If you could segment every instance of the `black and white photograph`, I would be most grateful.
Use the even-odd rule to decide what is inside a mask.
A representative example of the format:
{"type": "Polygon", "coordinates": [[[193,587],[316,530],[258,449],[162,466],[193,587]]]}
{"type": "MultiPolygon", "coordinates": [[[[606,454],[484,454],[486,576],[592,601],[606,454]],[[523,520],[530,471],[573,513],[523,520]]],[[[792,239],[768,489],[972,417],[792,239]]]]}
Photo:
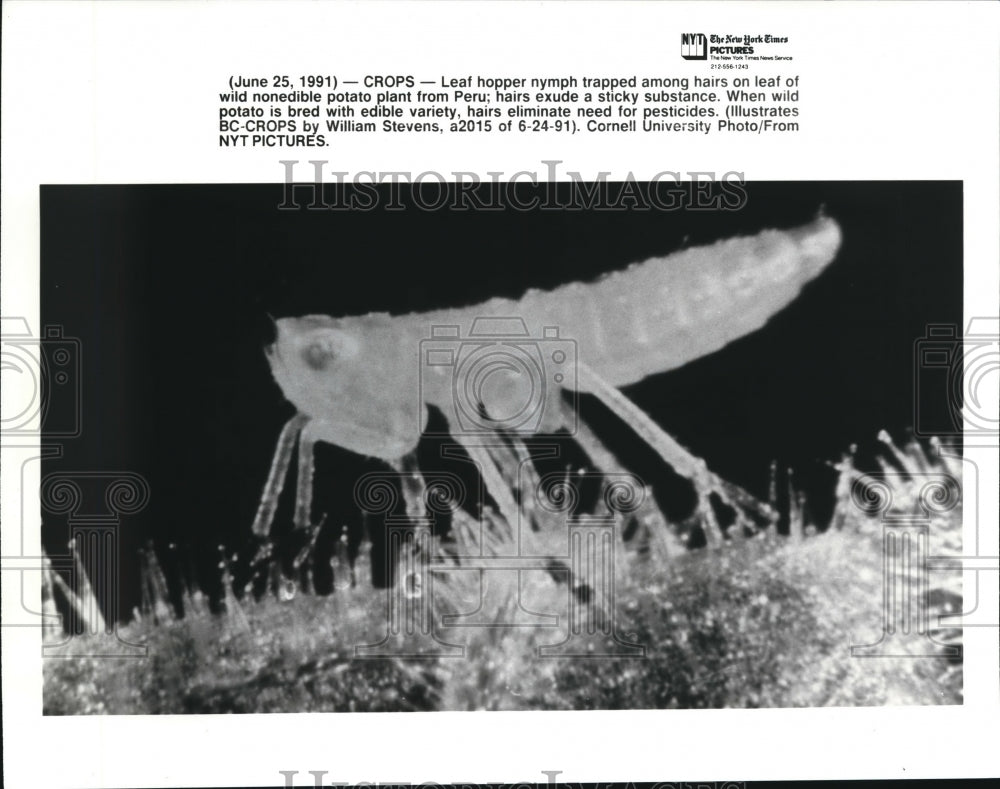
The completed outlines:
{"type": "Polygon", "coordinates": [[[531,187],[336,187],[332,184],[47,186],[41,188],[41,343],[53,388],[43,427],[64,449],[42,461],[43,541],[50,563],[42,598],[63,622],[45,632],[45,715],[494,710],[678,709],[962,704],[962,631],[947,621],[963,611],[960,574],[931,560],[961,555],[961,398],[963,193],[961,182],[749,182],[729,179],[714,183],[572,182],[531,187]]]}
{"type": "Polygon", "coordinates": [[[995,778],[1000,715],[1000,454],[1000,56],[995,3],[668,2],[304,0],[186,3],[6,0],[3,4],[0,135],[0,639],[4,786],[478,787],[745,789],[754,782],[995,778]]]}

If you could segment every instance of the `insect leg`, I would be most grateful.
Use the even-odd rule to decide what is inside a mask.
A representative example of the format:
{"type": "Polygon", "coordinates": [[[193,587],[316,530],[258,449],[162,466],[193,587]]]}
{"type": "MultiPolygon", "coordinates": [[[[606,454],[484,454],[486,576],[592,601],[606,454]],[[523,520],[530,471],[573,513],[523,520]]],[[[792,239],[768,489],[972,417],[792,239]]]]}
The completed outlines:
{"type": "Polygon", "coordinates": [[[426,491],[424,482],[420,473],[415,452],[411,452],[401,458],[389,461],[390,466],[399,474],[400,483],[405,503],[407,516],[414,520],[424,519],[426,515],[425,499],[426,491]]]}
{"type": "Polygon", "coordinates": [[[325,513],[316,524],[312,522],[312,510],[315,464],[314,450],[316,441],[310,425],[307,421],[300,430],[298,448],[298,465],[296,499],[293,523],[296,532],[305,536],[304,543],[293,561],[293,568],[300,573],[309,556],[313,553],[322,527],[326,519],[325,513]]]}
{"type": "MultiPolygon", "coordinates": [[[[581,419],[574,420],[566,411],[569,407],[566,403],[562,403],[563,425],[573,425],[573,438],[587,455],[595,468],[606,477],[624,471],[625,467],[612,451],[608,449],[590,427],[581,419]]],[[[650,495],[645,495],[639,508],[629,516],[636,518],[642,530],[637,539],[640,553],[648,552],[649,546],[654,540],[662,543],[667,556],[681,551],[681,544],[671,541],[666,520],[657,507],[654,498],[650,495]]],[[[608,483],[605,479],[605,490],[608,483]]]]}
{"type": "Polygon", "coordinates": [[[478,467],[487,491],[497,504],[503,517],[507,522],[512,535],[516,535],[520,518],[520,511],[508,484],[494,462],[488,448],[472,438],[459,434],[454,437],[478,467]]]}
{"type": "Polygon", "coordinates": [[[316,441],[307,422],[301,429],[299,435],[297,485],[295,509],[293,523],[296,529],[309,531],[318,530],[318,524],[312,524],[312,517],[313,485],[315,468],[314,450],[316,441]]]}
{"type": "Polygon", "coordinates": [[[515,460],[515,467],[519,470],[514,484],[519,485],[518,494],[520,509],[524,516],[528,531],[537,530],[539,526],[535,497],[535,492],[539,482],[539,477],[530,453],[522,438],[516,434],[510,434],[509,439],[515,460]]]}
{"type": "MultiPolygon", "coordinates": [[[[512,491],[512,497],[520,519],[514,527],[519,554],[536,556],[551,552],[551,546],[546,547],[546,539],[543,533],[548,516],[538,509],[538,499],[541,480],[531,453],[521,436],[513,432],[502,434],[503,440],[491,444],[487,449],[505,482],[505,489],[512,491]]],[[[559,451],[557,446],[535,447],[541,458],[558,457],[559,451]]]]}
{"type": "Polygon", "coordinates": [[[713,492],[736,512],[737,520],[735,526],[739,529],[746,527],[753,528],[753,524],[741,513],[740,507],[754,511],[773,522],[774,515],[770,507],[758,501],[751,495],[737,486],[722,480],[709,470],[705,462],[693,456],[663,430],[643,411],[584,364],[578,361],[578,376],[583,389],[592,393],[627,424],[669,464],[675,471],[691,480],[695,486],[698,498],[699,514],[706,526],[706,537],[710,542],[722,540],[722,534],[709,498],[713,492]]]}
{"type": "Polygon", "coordinates": [[[294,449],[297,436],[308,421],[308,416],[297,414],[284,425],[280,434],[268,477],[261,498],[252,529],[254,534],[265,538],[269,536],[281,492],[282,492],[294,449]]]}

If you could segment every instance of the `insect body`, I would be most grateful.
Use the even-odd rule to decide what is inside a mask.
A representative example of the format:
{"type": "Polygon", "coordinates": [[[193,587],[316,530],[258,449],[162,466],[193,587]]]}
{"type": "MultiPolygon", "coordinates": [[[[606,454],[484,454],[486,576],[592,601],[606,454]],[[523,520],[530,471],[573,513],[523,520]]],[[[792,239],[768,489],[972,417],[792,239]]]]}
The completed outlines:
{"type": "MultiPolygon", "coordinates": [[[[414,450],[427,423],[427,404],[441,409],[453,434],[478,460],[490,465],[469,439],[468,420],[482,433],[493,427],[551,434],[567,422],[560,390],[593,393],[652,445],[677,472],[695,481],[706,519],[712,521],[707,496],[713,491],[728,503],[764,510],[751,496],[716,478],[616,389],[706,355],[755,330],[796,297],[802,288],[832,261],[841,243],[840,227],[831,219],[821,216],[808,225],[789,231],[765,230],[755,236],[734,238],[648,260],[588,284],[573,283],[548,291],[529,290],[520,300],[495,299],[467,308],[396,316],[380,313],[340,318],[315,315],[277,320],[277,339],[266,351],[275,380],[300,413],[285,432],[303,431],[303,445],[322,440],[395,464],[414,450]],[[439,351],[437,364],[429,356],[439,351]]],[[[274,471],[287,467],[292,443],[285,438],[280,447],[254,530],[266,536],[280,484],[274,471]]],[[[495,471],[483,466],[484,481],[503,511],[516,508],[495,471]]],[[[310,494],[300,489],[300,504],[310,494]]]]}

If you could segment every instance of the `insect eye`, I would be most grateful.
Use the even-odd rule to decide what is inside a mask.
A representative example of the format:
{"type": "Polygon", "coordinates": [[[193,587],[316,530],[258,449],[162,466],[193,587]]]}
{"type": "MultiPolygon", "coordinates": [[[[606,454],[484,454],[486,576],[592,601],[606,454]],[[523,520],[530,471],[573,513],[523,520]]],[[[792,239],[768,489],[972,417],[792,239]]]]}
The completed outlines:
{"type": "Polygon", "coordinates": [[[324,369],[332,362],[336,359],[336,354],[330,344],[318,341],[315,341],[306,346],[302,351],[302,357],[304,361],[311,369],[319,371],[324,369]]]}
{"type": "Polygon", "coordinates": [[[302,343],[300,347],[300,355],[304,363],[311,369],[317,371],[323,371],[335,362],[352,357],[357,354],[357,342],[351,337],[342,332],[330,328],[313,332],[302,343]]]}

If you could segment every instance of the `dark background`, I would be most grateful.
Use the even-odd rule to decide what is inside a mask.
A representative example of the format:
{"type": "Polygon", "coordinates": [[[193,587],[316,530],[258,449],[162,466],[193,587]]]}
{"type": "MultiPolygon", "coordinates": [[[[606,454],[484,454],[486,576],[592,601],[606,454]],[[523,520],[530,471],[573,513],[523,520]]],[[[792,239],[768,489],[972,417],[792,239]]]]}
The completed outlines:
{"type": "MultiPolygon", "coordinates": [[[[207,590],[218,593],[217,545],[244,551],[280,427],[293,412],[272,380],[263,354],[272,315],[394,313],[473,304],[495,295],[517,297],[528,287],[546,288],[717,239],[807,223],[822,209],[842,226],[844,241],[839,257],[796,301],[760,331],[677,371],[653,376],[625,393],[716,472],[766,499],[770,460],[794,467],[820,518],[828,510],[835,474],[825,465],[857,441],[863,464],[883,427],[901,441],[914,423],[914,345],[929,323],[962,323],[962,193],[960,182],[765,183],[746,184],[746,205],[740,210],[579,210],[423,211],[401,197],[404,210],[343,211],[308,210],[309,195],[302,193],[300,210],[278,210],[284,198],[282,185],[46,186],[41,188],[41,300],[43,325],[62,325],[65,336],[80,338],[82,434],[63,443],[63,457],[46,461],[42,472],[129,471],[144,475],[152,492],[147,508],[123,522],[120,615],[139,603],[136,552],[149,538],[207,590]]],[[[586,401],[583,414],[634,469],[655,478],[657,461],[616,422],[586,401]]],[[[360,470],[381,467],[342,450],[326,449],[317,475],[344,506],[360,470]]],[[[65,518],[43,517],[43,537],[49,552],[64,553],[69,531],[65,518]]],[[[944,390],[922,394],[921,408],[936,421],[948,418],[944,390]]]]}

